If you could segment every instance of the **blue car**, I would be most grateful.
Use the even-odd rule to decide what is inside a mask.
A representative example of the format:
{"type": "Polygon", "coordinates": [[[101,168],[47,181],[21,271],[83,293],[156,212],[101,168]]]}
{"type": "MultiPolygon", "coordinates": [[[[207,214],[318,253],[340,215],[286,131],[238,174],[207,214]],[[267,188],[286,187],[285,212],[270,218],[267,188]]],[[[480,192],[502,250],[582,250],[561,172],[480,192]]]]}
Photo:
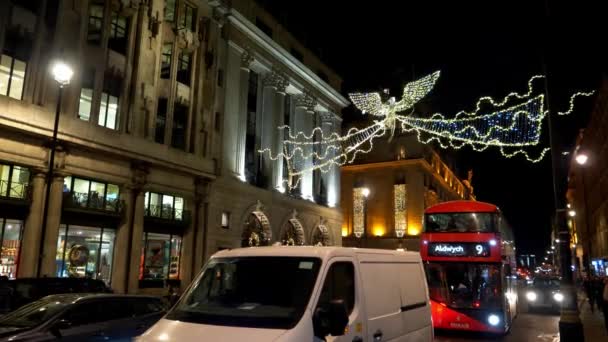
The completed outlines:
{"type": "Polygon", "coordinates": [[[157,297],[124,295],[98,294],[61,294],[48,296],[24,306],[0,318],[0,341],[49,341],[53,340],[70,341],[128,341],[144,332],[164,315],[167,308],[163,300],[157,297]]]}

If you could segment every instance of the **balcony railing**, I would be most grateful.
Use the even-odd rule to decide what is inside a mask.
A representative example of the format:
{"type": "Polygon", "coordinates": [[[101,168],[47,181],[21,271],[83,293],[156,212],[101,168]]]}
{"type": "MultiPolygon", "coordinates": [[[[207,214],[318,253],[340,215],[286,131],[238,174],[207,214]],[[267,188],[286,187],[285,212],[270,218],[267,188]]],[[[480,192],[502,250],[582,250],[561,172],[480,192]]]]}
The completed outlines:
{"type": "Polygon", "coordinates": [[[64,192],[64,206],[68,208],[79,209],[88,209],[98,211],[118,213],[122,212],[124,205],[124,201],[117,199],[105,198],[97,193],[95,192],[86,193],[74,192],[64,192]]]}
{"type": "Polygon", "coordinates": [[[30,187],[28,183],[24,183],[12,181],[11,182],[4,180],[0,180],[0,197],[12,198],[17,199],[28,199],[29,195],[30,187]]]}
{"type": "Polygon", "coordinates": [[[178,209],[168,205],[160,206],[162,205],[149,205],[149,208],[146,208],[145,216],[153,218],[158,218],[166,220],[184,222],[189,222],[190,216],[190,211],[182,209],[178,209]]]}

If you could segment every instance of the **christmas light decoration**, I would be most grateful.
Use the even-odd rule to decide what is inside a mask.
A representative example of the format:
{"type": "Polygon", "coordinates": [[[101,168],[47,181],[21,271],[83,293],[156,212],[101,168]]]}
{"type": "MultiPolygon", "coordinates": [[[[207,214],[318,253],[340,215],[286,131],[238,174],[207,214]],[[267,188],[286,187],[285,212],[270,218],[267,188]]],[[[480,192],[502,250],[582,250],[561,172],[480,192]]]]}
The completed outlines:
{"type": "MultiPolygon", "coordinates": [[[[477,151],[482,151],[495,146],[506,159],[520,155],[530,162],[537,162],[543,159],[549,148],[543,148],[537,151],[538,156],[531,158],[529,149],[539,145],[542,131],[543,119],[549,114],[545,109],[545,99],[543,93],[535,95],[534,83],[545,76],[536,75],[529,79],[526,93],[511,92],[500,100],[487,96],[479,98],[472,112],[460,111],[450,119],[438,113],[426,118],[413,115],[414,105],[431,91],[440,75],[438,71],[409,83],[404,88],[402,97],[398,102],[393,96],[383,103],[380,93],[355,93],[349,95],[354,105],[365,114],[369,114],[375,118],[372,125],[364,128],[351,128],[343,135],[325,132],[322,127],[316,127],[310,132],[293,132],[289,126],[278,127],[286,138],[283,142],[283,152],[274,154],[267,148],[261,149],[259,153],[267,153],[270,159],[275,160],[281,158],[285,159],[289,167],[287,171],[291,179],[296,179],[287,184],[290,189],[297,187],[303,175],[316,170],[326,172],[337,166],[353,162],[359,154],[373,151],[373,139],[389,134],[389,142],[393,137],[398,126],[403,133],[415,133],[419,141],[425,144],[437,142],[440,147],[458,149],[468,146],[477,151]],[[312,166],[303,167],[304,161],[313,159],[312,166]],[[397,114],[409,110],[409,114],[397,114]]],[[[568,110],[557,115],[570,115],[573,111],[576,97],[591,95],[595,92],[577,92],[570,97],[568,110]]]]}

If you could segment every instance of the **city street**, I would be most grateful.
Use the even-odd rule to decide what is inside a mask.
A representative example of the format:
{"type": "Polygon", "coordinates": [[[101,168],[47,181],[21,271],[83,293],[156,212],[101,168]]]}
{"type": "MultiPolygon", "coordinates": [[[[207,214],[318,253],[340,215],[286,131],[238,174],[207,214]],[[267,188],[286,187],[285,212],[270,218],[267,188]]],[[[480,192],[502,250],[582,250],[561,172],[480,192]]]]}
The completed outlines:
{"type": "Polygon", "coordinates": [[[527,341],[554,342],[559,342],[558,329],[559,315],[556,313],[537,311],[529,314],[525,300],[525,296],[524,292],[520,287],[519,294],[519,304],[518,308],[519,312],[513,323],[511,330],[506,336],[499,336],[486,334],[443,331],[436,332],[436,341],[454,342],[467,341],[502,341],[506,342],[527,341]]]}

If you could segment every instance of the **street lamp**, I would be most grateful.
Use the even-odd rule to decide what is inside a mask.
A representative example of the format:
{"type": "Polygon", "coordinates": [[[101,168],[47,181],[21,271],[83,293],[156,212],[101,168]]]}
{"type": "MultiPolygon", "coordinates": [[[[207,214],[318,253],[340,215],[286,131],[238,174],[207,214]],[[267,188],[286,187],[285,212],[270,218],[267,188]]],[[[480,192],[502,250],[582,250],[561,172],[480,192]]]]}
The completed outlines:
{"type": "Polygon", "coordinates": [[[61,105],[63,92],[63,88],[69,84],[73,75],[73,70],[69,65],[62,61],[57,61],[52,67],[51,72],[58,85],[58,94],[55,117],[53,132],[50,149],[50,156],[47,174],[46,193],[44,204],[43,217],[41,231],[41,237],[39,247],[39,259],[37,271],[37,276],[40,277],[42,269],[43,254],[47,225],[49,205],[49,199],[51,190],[51,186],[53,178],[54,164],[57,141],[58,128],[61,109],[61,105]]]}
{"type": "Polygon", "coordinates": [[[370,192],[369,188],[363,188],[362,191],[363,196],[366,198],[369,196],[370,192]]]}
{"type": "Polygon", "coordinates": [[[568,215],[571,217],[575,217],[576,215],[576,211],[574,210],[568,210],[568,215]]]}
{"type": "Polygon", "coordinates": [[[575,161],[580,165],[584,165],[587,163],[588,159],[588,155],[584,153],[577,153],[576,158],[575,156],[575,161]]]}

